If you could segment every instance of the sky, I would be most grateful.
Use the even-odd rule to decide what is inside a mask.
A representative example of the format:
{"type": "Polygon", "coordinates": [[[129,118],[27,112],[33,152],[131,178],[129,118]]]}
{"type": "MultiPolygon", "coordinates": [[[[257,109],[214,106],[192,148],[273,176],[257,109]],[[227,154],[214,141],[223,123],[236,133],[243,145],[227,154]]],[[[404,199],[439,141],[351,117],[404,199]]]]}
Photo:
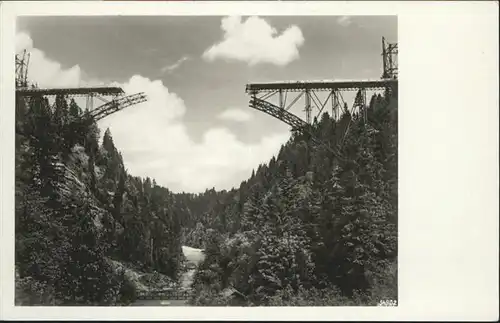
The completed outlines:
{"type": "MultiPolygon", "coordinates": [[[[381,46],[382,35],[390,42],[397,42],[397,18],[393,16],[256,16],[249,17],[196,16],[74,16],[70,17],[21,17],[17,19],[16,52],[26,48],[31,54],[28,78],[42,87],[68,87],[98,85],[119,85],[129,94],[144,92],[149,101],[127,108],[98,122],[102,134],[108,128],[130,174],[155,179],[157,183],[173,191],[199,193],[211,188],[219,190],[237,187],[262,163],[267,163],[290,137],[289,126],[266,114],[249,108],[245,85],[254,82],[291,80],[348,79],[379,79],[382,73],[381,46]]],[[[303,118],[304,112],[299,109],[293,112],[303,118]]]]}

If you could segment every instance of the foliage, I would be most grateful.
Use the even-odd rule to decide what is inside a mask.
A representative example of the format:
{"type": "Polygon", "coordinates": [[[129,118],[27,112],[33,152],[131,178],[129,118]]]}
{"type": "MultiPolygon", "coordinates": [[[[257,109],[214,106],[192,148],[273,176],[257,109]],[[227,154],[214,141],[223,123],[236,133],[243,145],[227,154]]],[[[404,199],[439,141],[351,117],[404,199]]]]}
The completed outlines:
{"type": "MultiPolygon", "coordinates": [[[[373,304],[384,298],[397,299],[397,280],[395,268],[397,253],[397,99],[376,95],[372,99],[366,115],[367,119],[362,118],[363,114],[345,115],[338,121],[332,120],[326,112],[310,129],[311,134],[331,146],[339,145],[342,158],[312,141],[308,132],[294,132],[291,139],[267,165],[260,165],[247,182],[243,182],[238,190],[218,193],[217,201],[226,201],[226,206],[213,215],[211,221],[203,218],[203,226],[231,236],[225,239],[212,240],[207,246],[207,257],[195,277],[194,285],[200,298],[196,301],[206,304],[210,298],[222,303],[218,294],[228,288],[234,288],[247,298],[248,304],[265,305],[324,305],[373,304]],[[232,225],[220,227],[220,217],[232,225]],[[245,244],[241,243],[243,237],[250,237],[245,244]]],[[[205,214],[213,214],[209,209],[205,214]]]]}
{"type": "Polygon", "coordinates": [[[53,305],[57,305],[55,297],[55,292],[53,288],[46,283],[34,279],[28,276],[21,279],[16,276],[15,289],[15,306],[36,305],[46,306],[53,305]]]}
{"type": "Polygon", "coordinates": [[[121,304],[127,305],[132,303],[136,300],[137,296],[137,292],[135,286],[131,280],[125,277],[124,271],[120,276],[121,286],[119,290],[119,294],[118,303],[121,304]]]}
{"type": "MultiPolygon", "coordinates": [[[[16,263],[20,275],[16,281],[20,302],[32,304],[84,304],[95,305],[128,304],[136,298],[135,286],[123,273],[110,265],[107,258],[130,263],[146,272],[157,272],[177,280],[183,259],[181,252],[181,244],[203,249],[207,255],[195,274],[193,286],[196,292],[192,302],[199,305],[336,305],[375,304],[381,299],[397,299],[397,97],[374,95],[363,119],[360,114],[346,115],[335,121],[326,112],[306,131],[293,131],[290,139],[268,163],[259,165],[237,189],[217,191],[213,188],[199,194],[174,194],[151,179],[129,175],[109,129],[104,132],[101,145],[99,127],[74,102],[58,96],[53,104],[43,97],[16,102],[16,263]],[[335,154],[326,146],[339,147],[339,154],[335,154]],[[311,137],[319,138],[325,145],[318,145],[311,137]]],[[[165,287],[169,284],[152,274],[144,277],[165,287]]]]}
{"type": "MultiPolygon", "coordinates": [[[[104,134],[103,143],[99,146],[99,130],[95,122],[84,113],[73,100],[68,103],[64,97],[56,97],[54,103],[43,97],[36,97],[28,101],[19,100],[16,105],[16,262],[19,269],[20,294],[23,290],[33,296],[46,294],[46,290],[61,304],[109,305],[118,302],[129,302],[135,298],[131,284],[107,262],[106,257],[111,256],[121,260],[131,260],[146,269],[160,271],[175,278],[179,265],[180,251],[180,223],[173,200],[173,194],[150,179],[141,179],[127,174],[121,154],[115,147],[109,128],[104,134]]],[[[32,298],[31,304],[39,302],[32,298]]]]}

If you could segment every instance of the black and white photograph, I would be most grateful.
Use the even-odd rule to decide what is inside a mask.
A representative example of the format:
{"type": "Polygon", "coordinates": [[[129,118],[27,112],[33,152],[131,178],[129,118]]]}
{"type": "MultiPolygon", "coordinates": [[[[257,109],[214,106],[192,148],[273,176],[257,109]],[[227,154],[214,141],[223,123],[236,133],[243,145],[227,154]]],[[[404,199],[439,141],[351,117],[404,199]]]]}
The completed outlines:
{"type": "MultiPolygon", "coordinates": [[[[416,110],[415,93],[428,103],[435,90],[433,76],[418,88],[406,85],[410,70],[424,67],[415,60],[399,60],[401,42],[408,53],[417,36],[401,37],[401,18],[396,14],[317,14],[270,14],[267,10],[209,11],[203,14],[169,14],[167,9],[145,15],[106,10],[78,14],[76,7],[72,15],[67,6],[58,14],[15,14],[13,20],[13,53],[6,73],[12,72],[9,87],[1,86],[13,96],[11,129],[12,139],[12,170],[3,163],[2,174],[9,182],[1,192],[12,200],[12,214],[2,209],[3,222],[9,216],[12,240],[13,306],[25,308],[81,308],[89,316],[95,308],[132,308],[143,311],[184,309],[186,314],[199,308],[229,307],[226,311],[249,308],[303,308],[313,312],[317,308],[373,307],[397,311],[404,295],[407,307],[428,308],[408,299],[428,297],[407,284],[440,285],[431,272],[440,270],[429,262],[437,258],[459,269],[487,252],[466,250],[441,253],[433,247],[454,247],[451,238],[430,240],[447,216],[453,225],[473,226],[472,217],[481,209],[455,207],[454,216],[444,211],[444,201],[471,202],[473,192],[447,197],[444,185],[458,186],[456,180],[440,185],[426,179],[444,180],[451,168],[422,175],[406,166],[410,160],[420,167],[435,165],[450,154],[442,139],[424,137],[465,115],[447,116],[447,122],[439,122],[446,113],[425,114],[432,109],[416,110]],[[420,140],[434,151],[421,158],[422,150],[408,135],[409,127],[402,115],[420,129],[420,140]],[[444,217],[416,223],[431,209],[444,217]],[[406,241],[410,231],[413,236],[412,254],[406,241]],[[424,200],[411,191],[428,194],[424,200]]],[[[468,239],[482,246],[475,229],[468,239]]],[[[480,118],[479,114],[468,117],[471,124],[480,118]]],[[[463,143],[472,151],[481,147],[463,143]]],[[[487,286],[480,277],[476,285],[487,286]]],[[[474,175],[459,175],[464,181],[474,175]]],[[[470,139],[483,135],[477,131],[470,139]]]]}
{"type": "Polygon", "coordinates": [[[397,305],[397,148],[398,74],[397,17],[331,16],[301,17],[232,16],[222,17],[48,17],[19,17],[16,32],[16,305],[242,306],[318,306],[397,305]]]}

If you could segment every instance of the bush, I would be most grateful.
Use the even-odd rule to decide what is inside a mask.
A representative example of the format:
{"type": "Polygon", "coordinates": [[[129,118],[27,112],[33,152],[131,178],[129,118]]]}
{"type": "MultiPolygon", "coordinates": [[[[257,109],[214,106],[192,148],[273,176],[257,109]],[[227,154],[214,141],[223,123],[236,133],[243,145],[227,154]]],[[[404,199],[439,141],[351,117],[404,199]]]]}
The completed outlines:
{"type": "Polygon", "coordinates": [[[53,287],[48,285],[44,282],[38,281],[31,277],[20,278],[16,277],[15,286],[15,306],[28,306],[41,305],[45,306],[50,305],[57,305],[55,297],[55,292],[53,287]]]}
{"type": "Polygon", "coordinates": [[[190,301],[191,305],[202,306],[227,306],[227,300],[218,293],[213,291],[213,290],[207,288],[203,288],[198,292],[194,298],[190,301]]]}
{"type": "Polygon", "coordinates": [[[238,298],[232,295],[225,296],[220,292],[208,287],[204,287],[196,293],[196,294],[189,302],[190,305],[199,306],[253,306],[249,301],[238,298]]]}
{"type": "Polygon", "coordinates": [[[388,263],[383,269],[380,274],[374,275],[371,278],[370,276],[372,288],[370,290],[370,296],[373,300],[373,302],[378,302],[381,300],[397,300],[398,296],[397,279],[397,267],[396,263],[388,263]]]}
{"type": "Polygon", "coordinates": [[[123,279],[119,293],[118,304],[128,305],[136,301],[137,297],[137,292],[134,283],[124,276],[123,275],[123,279]]]}
{"type": "Polygon", "coordinates": [[[314,288],[308,289],[301,288],[295,293],[292,288],[289,287],[278,291],[275,296],[270,297],[267,305],[270,306],[349,306],[372,305],[366,295],[355,292],[353,297],[349,298],[341,295],[340,291],[337,287],[332,287],[324,289],[318,289],[314,288]]]}
{"type": "Polygon", "coordinates": [[[277,291],[274,296],[270,297],[267,305],[272,306],[376,306],[381,300],[397,300],[397,267],[395,263],[391,263],[386,265],[382,273],[369,275],[369,280],[372,287],[365,292],[355,290],[350,298],[343,296],[339,289],[335,287],[331,287],[323,289],[319,289],[313,288],[309,289],[301,288],[295,293],[291,287],[277,291]]]}
{"type": "MultiPolygon", "coordinates": [[[[267,298],[265,302],[259,302],[258,306],[373,306],[377,303],[367,293],[354,292],[354,296],[350,298],[341,295],[340,291],[337,287],[332,287],[324,289],[315,289],[317,288],[306,289],[302,287],[296,292],[289,285],[288,287],[277,291],[275,295],[267,298]]],[[[191,305],[198,306],[256,306],[251,301],[240,299],[234,296],[225,296],[207,287],[198,291],[190,302],[191,305]]]]}

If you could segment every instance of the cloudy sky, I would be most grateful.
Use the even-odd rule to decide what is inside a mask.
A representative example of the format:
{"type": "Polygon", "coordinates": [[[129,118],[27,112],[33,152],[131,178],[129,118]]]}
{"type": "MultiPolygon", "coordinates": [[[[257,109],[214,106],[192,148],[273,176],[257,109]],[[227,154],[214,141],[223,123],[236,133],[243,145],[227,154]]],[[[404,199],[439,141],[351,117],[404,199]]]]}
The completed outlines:
{"type": "Polygon", "coordinates": [[[149,98],[148,102],[123,110],[100,121],[99,126],[103,132],[110,127],[117,148],[122,152],[127,169],[132,175],[154,178],[160,184],[175,192],[202,192],[207,188],[230,189],[249,177],[253,168],[269,160],[289,138],[289,126],[267,115],[249,108],[245,85],[252,82],[282,80],[379,78],[381,74],[381,36],[392,42],[397,40],[397,19],[393,17],[326,17],[277,17],[200,17],[179,16],[175,17],[24,17],[17,20],[16,50],[27,49],[31,52],[29,79],[38,83],[41,87],[98,85],[121,85],[127,93],[145,92],[149,98]]]}

